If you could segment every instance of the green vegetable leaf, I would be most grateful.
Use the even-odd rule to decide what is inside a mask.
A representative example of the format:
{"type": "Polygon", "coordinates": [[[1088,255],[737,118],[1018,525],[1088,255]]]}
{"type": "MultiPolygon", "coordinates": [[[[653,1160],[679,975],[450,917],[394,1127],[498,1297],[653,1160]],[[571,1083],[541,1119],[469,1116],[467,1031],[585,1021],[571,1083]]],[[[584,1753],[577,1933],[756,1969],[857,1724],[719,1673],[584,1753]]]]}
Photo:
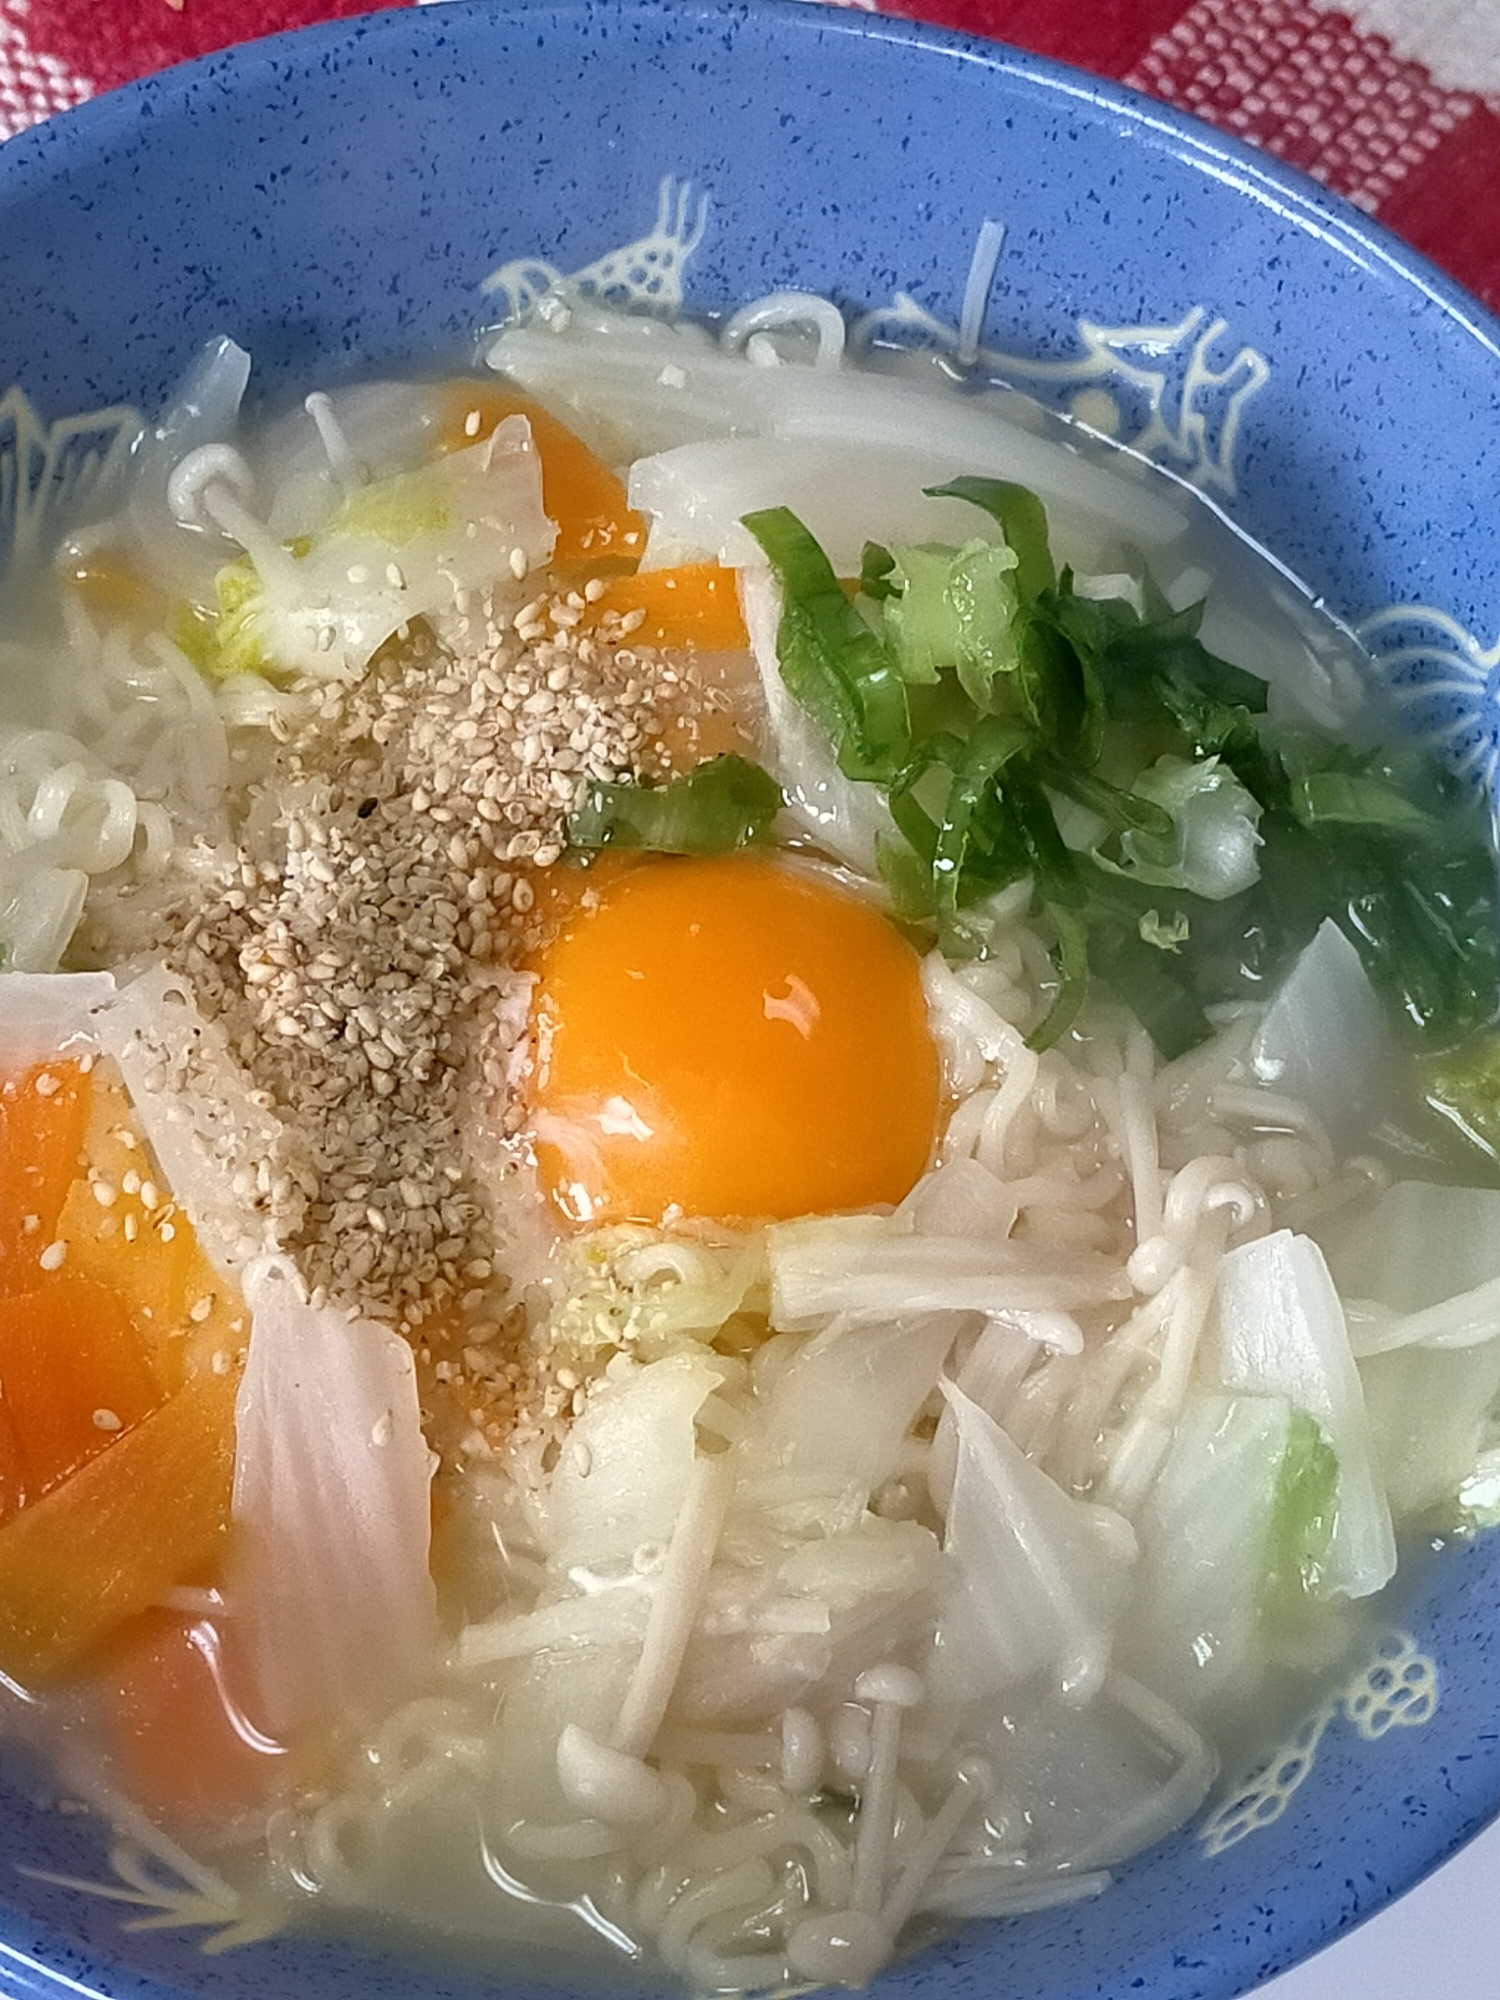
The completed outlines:
{"type": "Polygon", "coordinates": [[[1212,1030],[1195,991],[1194,964],[1190,954],[1162,948],[1162,942],[1183,941],[1194,936],[1193,920],[1179,907],[1165,915],[1154,905],[1126,923],[1092,913],[1088,942],[1090,968],[1134,1013],[1165,1060],[1173,1060],[1207,1038],[1212,1030]]]}
{"type": "Polygon", "coordinates": [[[894,841],[876,835],[876,860],[881,878],[890,896],[894,914],[904,923],[917,924],[934,922],[937,916],[930,863],[923,860],[912,846],[903,841],[894,841]]]}
{"type": "Polygon", "coordinates": [[[1185,890],[1217,902],[1240,895],[1258,880],[1257,846],[1261,806],[1217,758],[1185,760],[1169,755],[1161,758],[1135,780],[1135,793],[1169,813],[1172,828],[1166,836],[1128,828],[1119,838],[1120,860],[1117,864],[1099,854],[1100,865],[1118,870],[1141,882],[1185,890]]]}
{"type": "Polygon", "coordinates": [[[747,514],[742,522],[762,547],[783,590],[783,605],[777,640],[779,668],[790,692],[824,730],[843,774],[853,779],[888,780],[906,761],[910,745],[905,691],[901,675],[881,641],[848,601],[820,545],[788,508],[773,508],[747,514]]]}
{"type": "MultiPolygon", "coordinates": [[[[824,731],[845,774],[882,785],[899,838],[882,848],[879,867],[903,916],[933,923],[946,949],[984,950],[983,899],[1027,877],[1056,932],[1060,993],[1037,1036],[1052,1041],[1075,1015],[1091,972],[1131,1005],[1168,1059],[1207,1037],[1215,1005],[1267,998],[1327,917],[1346,931],[1389,1010],[1432,1043],[1460,1044],[1496,1021],[1500,952],[1493,841],[1482,807],[1423,753],[1361,750],[1266,721],[1267,683],[1211,653],[1200,640],[1201,604],[1174,610],[1144,571],[1127,595],[1080,596],[1070,571],[1055,574],[1040,502],[1011,483],[966,477],[930,491],[980,506],[999,523],[1006,544],[864,550],[860,590],[883,622],[883,639],[849,602],[813,537],[783,508],[747,518],[782,582],[785,603],[777,649],[786,686],[824,731]]],[[[1481,1083],[1455,1108],[1437,1105],[1454,1123],[1483,1124],[1481,1083]]],[[[1431,1092],[1459,1096],[1459,1085],[1437,1078],[1431,1092]]]]}
{"type": "Polygon", "coordinates": [[[1267,1600],[1271,1611],[1291,1612],[1304,1595],[1317,1593],[1337,1514],[1338,1459],[1313,1416],[1294,1410],[1273,1501],[1268,1547],[1267,1600]]]}
{"type": "Polygon", "coordinates": [[[937,685],[943,670],[951,668],[965,694],[980,712],[990,708],[995,679],[1016,667],[1014,555],[1008,548],[975,540],[958,549],[924,545],[902,547],[894,553],[884,605],[884,627],[888,645],[905,681],[919,685],[937,685]]]}
{"type": "Polygon", "coordinates": [[[1107,717],[1095,646],[1077,644],[1070,627],[1075,625],[1069,577],[1065,571],[1062,589],[1045,593],[1029,607],[1020,628],[1017,682],[1022,709],[1036,734],[1039,746],[1058,764],[1087,770],[1099,761],[1107,717]]]}
{"type": "Polygon", "coordinates": [[[1174,832],[1174,820],[1169,810],[1137,791],[1124,789],[1101,778],[1095,772],[1081,772],[1065,767],[1048,765],[1046,782],[1097,814],[1116,832],[1131,830],[1162,840],[1170,839],[1174,832]]]}
{"type": "Polygon", "coordinates": [[[1301,823],[1310,828],[1330,824],[1371,827],[1424,840],[1438,836],[1441,830],[1431,814],[1395,785],[1377,776],[1356,772],[1328,769],[1301,774],[1291,780],[1290,799],[1292,810],[1301,823]]]}
{"type": "Polygon", "coordinates": [[[1420,1059],[1417,1066],[1420,1087],[1427,1104],[1491,1161],[1500,1162],[1500,1032],[1490,1027],[1472,1036],[1454,1048],[1420,1059]]]}
{"type": "Polygon", "coordinates": [[[954,919],[962,901],[972,899],[973,885],[965,880],[971,862],[977,862],[983,893],[1001,887],[1025,874],[1031,862],[1031,849],[1012,815],[1007,813],[995,781],[1032,746],[1029,732],[1017,722],[990,716],[976,723],[967,741],[947,749],[946,757],[952,777],[933,848],[932,863],[936,908],[941,918],[954,919]]]}
{"type": "MultiPolygon", "coordinates": [[[[1260,711],[1247,704],[1222,700],[1180,675],[1165,672],[1154,677],[1153,689],[1162,706],[1182,732],[1195,756],[1220,758],[1264,808],[1290,803],[1288,782],[1280,757],[1265,745],[1253,716],[1260,711]]],[[[1263,683],[1255,683],[1260,709],[1264,707],[1267,694],[1263,683]]]]}
{"type": "Polygon", "coordinates": [[[1072,1025],[1086,996],[1089,972],[1088,928],[1082,916],[1071,909],[1057,908],[1051,912],[1058,939],[1056,959],[1059,976],[1058,990],[1046,1015],[1027,1037],[1027,1045],[1038,1053],[1052,1047],[1072,1025]]]}
{"type": "Polygon", "coordinates": [[[863,546],[859,587],[859,593],[872,601],[880,601],[890,596],[899,594],[900,584],[891,580],[891,573],[896,565],[896,558],[889,549],[872,541],[867,541],[863,546]]]}
{"type": "Polygon", "coordinates": [[[781,790],[760,766],[731,753],[714,758],[661,784],[591,783],[567,825],[568,844],[576,850],[641,849],[664,853],[701,856],[723,854],[765,838],[783,802],[781,790]]]}
{"type": "Polygon", "coordinates": [[[178,606],[171,629],[171,637],[205,678],[216,683],[238,673],[256,674],[276,683],[288,677],[268,655],[263,636],[267,592],[248,556],[219,568],[214,579],[217,611],[183,603],[178,606]]]}

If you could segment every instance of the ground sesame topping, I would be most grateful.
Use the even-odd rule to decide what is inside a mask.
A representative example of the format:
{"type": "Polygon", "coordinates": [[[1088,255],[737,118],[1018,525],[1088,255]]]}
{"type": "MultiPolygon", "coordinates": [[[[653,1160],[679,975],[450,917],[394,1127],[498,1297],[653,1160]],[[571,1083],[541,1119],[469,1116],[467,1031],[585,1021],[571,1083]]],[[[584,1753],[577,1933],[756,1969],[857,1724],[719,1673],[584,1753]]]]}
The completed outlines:
{"type": "MultiPolygon", "coordinates": [[[[179,892],[157,897],[147,942],[190,987],[201,1013],[225,1035],[254,1102],[272,1115],[286,1140],[234,1163],[234,1192],[294,1257],[313,1298],[387,1317],[416,1339],[424,1389],[468,1387],[454,1421],[497,1444],[497,1411],[516,1402],[520,1375],[512,1357],[486,1345],[515,1324],[495,1192],[496,1150],[475,1159],[475,1105],[494,1104],[485,1139],[515,1129],[513,1052],[526,1015],[506,1000],[516,961],[537,937],[537,876],[563,855],[565,820],[583,784],[654,773],[663,722],[693,714],[692,690],[652,656],[619,643],[632,619],[605,620],[609,636],[584,630],[585,595],[538,593],[513,617],[484,591],[470,591],[441,641],[424,625],[380,653],[359,682],[307,685],[243,794],[237,848],[219,858],[206,900],[200,854],[179,892]]],[[[154,1211],[160,1191],[127,1170],[120,1187],[154,1211]]],[[[153,1218],[165,1241],[172,1222],[153,1218]]]]}

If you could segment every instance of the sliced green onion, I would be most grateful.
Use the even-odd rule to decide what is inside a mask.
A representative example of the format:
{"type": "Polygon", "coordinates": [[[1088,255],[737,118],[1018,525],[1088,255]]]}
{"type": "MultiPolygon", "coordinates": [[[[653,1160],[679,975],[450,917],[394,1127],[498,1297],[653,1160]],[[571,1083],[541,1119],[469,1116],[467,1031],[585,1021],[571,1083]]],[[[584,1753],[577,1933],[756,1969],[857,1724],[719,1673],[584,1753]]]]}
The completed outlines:
{"type": "Polygon", "coordinates": [[[958,499],[971,503],[990,515],[999,524],[1006,543],[1017,556],[1017,588],[1023,605],[1055,585],[1056,573],[1050,547],[1048,526],[1044,506],[1034,493],[1017,483],[965,474],[944,485],[923,489],[929,497],[958,499]]]}
{"type": "Polygon", "coordinates": [[[777,639],[779,668],[787,687],[827,735],[842,773],[853,779],[886,780],[905,762],[910,745],[905,691],[901,675],[880,641],[845,595],[820,545],[788,508],[772,508],[745,515],[742,521],[763,549],[782,588],[783,604],[777,639]]]}
{"type": "Polygon", "coordinates": [[[567,825],[569,846],[586,852],[615,848],[698,856],[719,855],[764,839],[783,803],[782,791],[761,767],[737,755],[727,753],[659,784],[590,783],[567,825]]]}

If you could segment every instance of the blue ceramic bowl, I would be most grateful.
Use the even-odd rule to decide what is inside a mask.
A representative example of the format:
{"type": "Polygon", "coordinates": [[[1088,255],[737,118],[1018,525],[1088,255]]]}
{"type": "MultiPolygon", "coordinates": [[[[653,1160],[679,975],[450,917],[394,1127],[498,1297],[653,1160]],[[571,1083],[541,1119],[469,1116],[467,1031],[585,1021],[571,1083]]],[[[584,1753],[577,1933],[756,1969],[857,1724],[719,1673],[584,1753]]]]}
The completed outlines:
{"type": "MultiPolygon", "coordinates": [[[[319,375],[459,350],[489,308],[480,281],[505,260],[538,255],[568,274],[653,231],[667,176],[709,197],[704,227],[682,276],[688,306],[716,310],[786,284],[910,319],[920,307],[928,339],[952,344],[973,247],[986,220],[1005,226],[982,341],[1000,375],[1117,432],[1194,480],[1368,638],[1420,729],[1441,732],[1480,780],[1493,782],[1499,724],[1500,461],[1500,329],[1454,286],[1314,185],[1161,107],[1035,59],[877,18],[796,6],[597,0],[597,4],[449,5],[299,33],[174,71],[66,115],[0,150],[0,384],[21,384],[31,409],[0,402],[0,532],[21,534],[92,477],[111,425],[24,435],[28,425],[120,403],[153,409],[207,336],[226,330],[252,350],[268,398],[319,375]]],[[[1444,1858],[1500,1807],[1500,1537],[1428,1561],[1383,1662],[1312,1717],[1269,1775],[1226,1812],[1129,1865],[1099,1902],[966,1931],[877,1981],[876,1993],[934,2000],[1007,1993],[1042,2000],[1229,2000],[1369,1914],[1444,1858]]],[[[13,1864],[97,1876],[102,1847],[90,1822],[35,1808],[20,1791],[0,1796],[0,1993],[234,2000],[463,2000],[535,1990],[530,1979],[413,1973],[387,1959],[322,1941],[276,1942],[206,1961],[188,1935],[123,1931],[118,1909],[19,1874],[13,1864]]],[[[680,248],[699,211],[668,198],[656,250],[680,248]]]]}

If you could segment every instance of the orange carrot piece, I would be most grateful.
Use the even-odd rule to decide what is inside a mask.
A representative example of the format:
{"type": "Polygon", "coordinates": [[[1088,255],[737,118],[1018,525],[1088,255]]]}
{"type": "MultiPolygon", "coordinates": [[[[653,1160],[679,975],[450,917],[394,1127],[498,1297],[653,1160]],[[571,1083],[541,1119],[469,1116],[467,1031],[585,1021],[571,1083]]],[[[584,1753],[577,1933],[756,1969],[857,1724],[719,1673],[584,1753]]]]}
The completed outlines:
{"type": "Polygon", "coordinates": [[[127,1308],[115,1293],[61,1269],[31,1291],[0,1298],[0,1394],[9,1424],[0,1439],[0,1521],[36,1502],[150,1414],[163,1400],[162,1392],[145,1359],[127,1308]]]}
{"type": "Polygon", "coordinates": [[[38,1255],[53,1239],[59,1212],[77,1171],[88,1106],[89,1080],[76,1062],[59,1059],[0,1075],[0,1293],[29,1290],[38,1280],[38,1255]]]}
{"type": "Polygon", "coordinates": [[[100,1700],[106,1745],[123,1790],[156,1821],[174,1827],[218,1825],[263,1806],[285,1768],[286,1747],[258,1730],[241,1703],[223,1637],[215,1622],[154,1608],[128,1623],[108,1642],[93,1683],[100,1700]]]}
{"type": "Polygon", "coordinates": [[[0,1526],[24,1505],[25,1492],[22,1474],[20,1445],[8,1408],[0,1398],[0,1526]]]}
{"type": "Polygon", "coordinates": [[[692,646],[704,651],[744,651],[749,643],[739,604],[735,571],[712,561],[644,572],[606,581],[604,590],[590,610],[590,622],[597,626],[610,618],[631,619],[637,611],[643,615],[628,633],[632,643],[659,647],[692,646]]]}
{"type": "Polygon", "coordinates": [[[0,1669],[24,1685],[40,1685],[61,1676],[114,1628],[150,1607],[163,1592],[211,1569],[223,1550],[228,1529],[233,1468],[235,1376],[202,1374],[39,1502],[23,1509],[0,1530],[0,1669]]]}
{"type": "Polygon", "coordinates": [[[645,522],[628,504],[623,483],[564,423],[523,393],[497,385],[459,381],[449,385],[448,415],[441,425],[440,440],[444,449],[462,449],[485,437],[507,416],[522,414],[529,421],[542,466],[543,506],[559,530],[552,560],[556,566],[620,571],[634,568],[645,546],[645,522]]]}
{"type": "Polygon", "coordinates": [[[185,1216],[152,1181],[152,1165],[137,1128],[128,1096],[110,1064],[100,1064],[92,1074],[92,1099],[84,1143],[91,1178],[75,1180],[57,1222],[57,1236],[67,1244],[66,1270],[116,1292],[128,1307],[151,1365],[166,1392],[172,1393],[216,1351],[234,1351],[244,1344],[245,1308],[236,1290],[222,1282],[207,1261],[185,1216]]]}

